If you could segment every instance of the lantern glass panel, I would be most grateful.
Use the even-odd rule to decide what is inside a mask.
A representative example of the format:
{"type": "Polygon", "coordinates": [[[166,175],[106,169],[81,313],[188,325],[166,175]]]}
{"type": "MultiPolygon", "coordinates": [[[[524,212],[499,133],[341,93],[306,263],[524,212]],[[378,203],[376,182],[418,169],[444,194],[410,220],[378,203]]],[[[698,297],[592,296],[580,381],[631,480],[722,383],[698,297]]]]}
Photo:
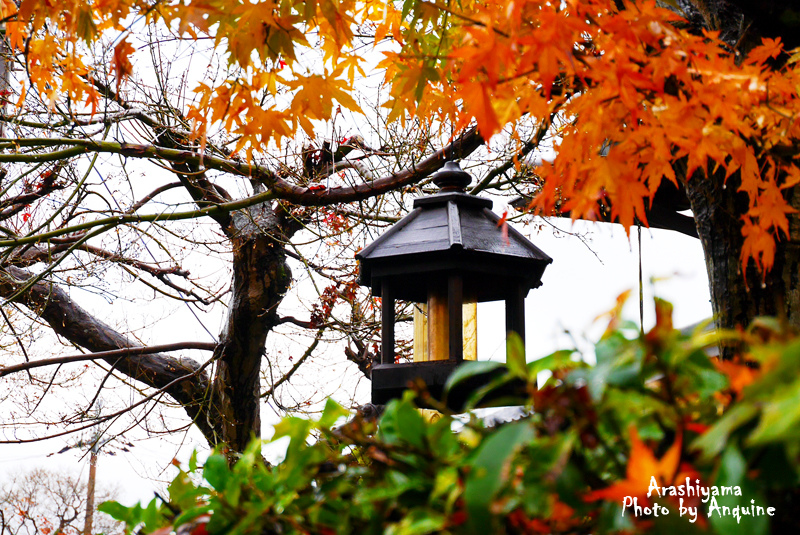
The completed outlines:
{"type": "MultiPolygon", "coordinates": [[[[446,297],[436,296],[431,300],[429,295],[429,303],[415,303],[414,308],[414,346],[413,361],[418,362],[449,360],[449,317],[446,297]]],[[[478,345],[477,330],[477,304],[474,300],[464,303],[462,307],[463,327],[463,359],[468,360],[477,360],[478,345]]]]}

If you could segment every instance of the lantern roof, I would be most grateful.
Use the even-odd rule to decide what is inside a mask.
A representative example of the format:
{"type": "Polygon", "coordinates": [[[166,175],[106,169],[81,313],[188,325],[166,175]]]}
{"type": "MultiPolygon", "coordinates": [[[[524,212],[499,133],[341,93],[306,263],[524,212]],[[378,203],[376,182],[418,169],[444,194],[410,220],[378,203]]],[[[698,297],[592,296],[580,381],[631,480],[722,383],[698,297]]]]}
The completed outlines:
{"type": "Polygon", "coordinates": [[[372,288],[373,295],[381,296],[381,283],[388,282],[393,285],[398,299],[410,301],[425,301],[427,293],[426,284],[421,284],[423,276],[431,280],[455,271],[465,277],[465,290],[479,301],[502,300],[509,289],[523,287],[527,290],[538,287],[545,268],[553,260],[491,210],[492,200],[467,194],[463,188],[469,184],[470,175],[461,170],[456,162],[447,162],[443,168],[433,176],[433,181],[442,188],[438,194],[415,199],[412,211],[373,242],[356,255],[361,267],[359,282],[372,288]]]}

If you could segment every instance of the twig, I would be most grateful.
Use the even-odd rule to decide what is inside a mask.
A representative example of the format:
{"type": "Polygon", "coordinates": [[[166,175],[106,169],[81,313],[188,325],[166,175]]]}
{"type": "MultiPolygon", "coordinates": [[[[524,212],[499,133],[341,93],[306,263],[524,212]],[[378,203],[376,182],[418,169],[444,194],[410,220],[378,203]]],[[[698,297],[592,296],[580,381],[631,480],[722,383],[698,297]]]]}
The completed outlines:
{"type": "Polygon", "coordinates": [[[16,444],[37,442],[67,435],[90,428],[110,420],[116,419],[127,412],[157,397],[166,393],[175,385],[198,375],[217,359],[212,358],[192,372],[177,378],[135,403],[114,413],[95,419],[92,423],[73,429],[57,433],[42,437],[30,439],[0,440],[0,444],[16,444]]]}
{"type": "Polygon", "coordinates": [[[15,365],[0,367],[0,377],[21,371],[41,367],[59,364],[109,358],[110,357],[122,357],[142,355],[167,352],[190,349],[214,351],[218,344],[206,342],[181,342],[179,343],[127,348],[77,355],[38,360],[15,365]]]}
{"type": "Polygon", "coordinates": [[[321,328],[317,333],[313,342],[304,353],[286,374],[271,386],[265,393],[260,396],[262,399],[272,397],[275,389],[285,382],[289,380],[292,376],[314,351],[320,341],[323,331],[321,328]]]}

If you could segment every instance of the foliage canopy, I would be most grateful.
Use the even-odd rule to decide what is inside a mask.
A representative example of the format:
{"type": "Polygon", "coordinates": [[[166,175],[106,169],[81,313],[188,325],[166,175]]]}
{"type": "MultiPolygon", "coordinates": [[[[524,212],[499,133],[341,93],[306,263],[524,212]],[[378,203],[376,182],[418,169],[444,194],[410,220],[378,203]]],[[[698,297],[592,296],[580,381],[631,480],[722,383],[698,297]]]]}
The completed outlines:
{"type": "MultiPolygon", "coordinates": [[[[232,152],[245,151],[248,163],[258,153],[301,130],[314,138],[314,121],[329,121],[338,105],[359,112],[360,106],[351,94],[367,60],[364,48],[355,42],[355,31],[364,30],[385,58],[380,64],[390,97],[381,104],[389,109],[388,122],[416,117],[426,123],[452,124],[457,133],[476,121],[485,140],[526,115],[541,119],[544,132],[556,114],[570,119],[559,127],[558,159],[540,169],[543,186],[531,206],[543,214],[565,209],[575,217],[598,219],[598,201],[625,227],[648,220],[646,208],[663,181],[701,180],[710,169],[723,167],[726,177],[738,172],[739,190],[747,196],[748,208],[742,216],[742,266],[752,261],[765,273],[775,262],[775,241],[789,236],[787,214],[795,212],[782,193],[800,182],[792,147],[797,142],[797,54],[775,61],[785,52],[780,38],[766,40],[758,46],[726,42],[717,30],[696,31],[679,15],[681,8],[665,9],[650,1],[574,0],[565,2],[485,0],[448,3],[413,0],[402,2],[338,0],[225,1],[155,2],[127,0],[83,2],[4,1],[0,9],[11,48],[24,52],[27,84],[54,107],[67,105],[70,113],[90,109],[92,114],[103,113],[97,78],[112,76],[118,90],[132,71],[130,30],[138,18],[165,24],[178,38],[213,39],[215,52],[226,58],[231,68],[223,78],[195,83],[196,97],[186,115],[203,154],[209,129],[221,126],[237,139],[232,152]],[[324,51],[323,65],[315,68],[302,61],[302,50],[317,47],[324,51]],[[98,60],[97,45],[112,49],[109,73],[98,60]],[[676,176],[674,163],[683,160],[682,177],[676,176]]],[[[270,179],[267,185],[280,197],[282,181],[270,179]]],[[[255,174],[246,164],[237,172],[255,174]]]]}

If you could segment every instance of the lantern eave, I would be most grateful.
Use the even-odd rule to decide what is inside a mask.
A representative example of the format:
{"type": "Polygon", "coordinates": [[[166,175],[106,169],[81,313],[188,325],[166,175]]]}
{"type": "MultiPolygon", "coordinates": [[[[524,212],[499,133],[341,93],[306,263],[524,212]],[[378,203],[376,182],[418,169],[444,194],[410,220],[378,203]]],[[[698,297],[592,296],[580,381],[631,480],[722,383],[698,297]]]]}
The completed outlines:
{"type": "Polygon", "coordinates": [[[356,255],[360,265],[359,283],[371,287],[375,295],[380,295],[381,282],[386,280],[401,287],[405,285],[408,277],[439,272],[457,272],[469,276],[475,275],[516,279],[526,285],[528,289],[538,287],[545,267],[551,263],[552,259],[516,230],[502,222],[499,216],[490,210],[491,200],[460,193],[450,192],[416,199],[414,210],[356,255]]]}

